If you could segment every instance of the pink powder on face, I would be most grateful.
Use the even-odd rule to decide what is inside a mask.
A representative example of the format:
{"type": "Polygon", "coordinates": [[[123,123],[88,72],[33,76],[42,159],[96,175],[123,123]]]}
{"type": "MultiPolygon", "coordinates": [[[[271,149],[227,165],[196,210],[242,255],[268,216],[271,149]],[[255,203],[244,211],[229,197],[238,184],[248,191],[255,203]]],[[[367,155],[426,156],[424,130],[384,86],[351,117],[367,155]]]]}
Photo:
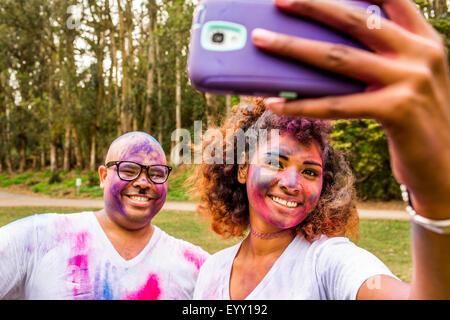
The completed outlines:
{"type": "Polygon", "coordinates": [[[130,293],[127,293],[124,298],[126,300],[158,300],[160,296],[161,292],[159,285],[159,281],[157,275],[155,274],[150,274],[147,280],[147,281],[138,291],[130,293]]]}
{"type": "Polygon", "coordinates": [[[204,256],[191,251],[192,250],[186,249],[185,249],[183,253],[183,255],[185,258],[187,260],[192,263],[196,266],[196,267],[198,271],[205,261],[205,257],[204,256]]]}

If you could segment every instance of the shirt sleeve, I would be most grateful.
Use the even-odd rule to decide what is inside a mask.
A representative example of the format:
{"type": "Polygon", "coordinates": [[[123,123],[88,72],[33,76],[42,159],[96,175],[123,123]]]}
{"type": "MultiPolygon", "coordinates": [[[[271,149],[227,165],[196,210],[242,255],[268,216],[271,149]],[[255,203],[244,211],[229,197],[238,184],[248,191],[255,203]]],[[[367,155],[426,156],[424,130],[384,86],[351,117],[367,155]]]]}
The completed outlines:
{"type": "Polygon", "coordinates": [[[33,253],[33,244],[34,238],[33,236],[34,220],[33,216],[18,220],[0,228],[0,299],[24,299],[24,290],[26,279],[27,269],[31,261],[31,257],[33,253]]]}
{"type": "Polygon", "coordinates": [[[374,255],[366,250],[357,246],[346,238],[331,238],[320,245],[316,259],[316,272],[320,286],[321,296],[327,299],[336,300],[354,300],[362,284],[368,279],[374,276],[381,275],[387,275],[398,279],[388,268],[383,262],[374,255]]]}

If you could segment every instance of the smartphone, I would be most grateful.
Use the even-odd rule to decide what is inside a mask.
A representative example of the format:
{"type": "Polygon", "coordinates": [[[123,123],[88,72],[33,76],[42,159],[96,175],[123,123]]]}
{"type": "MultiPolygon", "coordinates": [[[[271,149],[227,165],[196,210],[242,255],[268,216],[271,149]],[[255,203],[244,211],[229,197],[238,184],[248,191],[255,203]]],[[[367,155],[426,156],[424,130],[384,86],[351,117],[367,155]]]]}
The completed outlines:
{"type": "MultiPolygon", "coordinates": [[[[286,59],[263,51],[254,46],[251,40],[251,31],[256,28],[262,28],[295,36],[341,44],[368,50],[363,45],[351,38],[316,22],[283,12],[274,5],[272,0],[201,0],[194,11],[189,48],[188,63],[188,75],[193,86],[200,91],[221,94],[260,96],[279,96],[294,99],[298,97],[314,97],[349,94],[364,91],[366,87],[364,83],[312,67],[297,61],[286,59]]],[[[367,10],[373,10],[373,5],[366,1],[340,1],[367,10]]],[[[381,16],[385,16],[379,8],[381,16]]]]}

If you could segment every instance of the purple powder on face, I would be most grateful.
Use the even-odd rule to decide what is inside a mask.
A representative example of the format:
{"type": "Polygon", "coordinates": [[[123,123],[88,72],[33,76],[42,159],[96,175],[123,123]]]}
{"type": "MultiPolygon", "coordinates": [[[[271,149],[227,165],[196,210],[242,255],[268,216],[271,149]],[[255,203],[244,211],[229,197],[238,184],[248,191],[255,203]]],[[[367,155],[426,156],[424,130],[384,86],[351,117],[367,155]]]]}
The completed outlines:
{"type": "Polygon", "coordinates": [[[134,161],[139,163],[152,164],[165,164],[165,157],[164,153],[159,145],[150,141],[146,140],[141,143],[137,143],[126,147],[119,155],[119,160],[125,160],[134,161]]]}

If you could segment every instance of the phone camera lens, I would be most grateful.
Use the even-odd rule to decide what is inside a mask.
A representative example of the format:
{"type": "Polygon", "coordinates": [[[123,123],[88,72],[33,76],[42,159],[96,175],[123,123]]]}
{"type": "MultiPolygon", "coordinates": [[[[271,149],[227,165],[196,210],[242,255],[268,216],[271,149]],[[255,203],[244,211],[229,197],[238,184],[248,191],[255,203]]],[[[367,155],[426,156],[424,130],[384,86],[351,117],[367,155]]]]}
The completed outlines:
{"type": "Polygon", "coordinates": [[[215,32],[212,36],[212,41],[215,43],[222,43],[224,40],[224,34],[221,32],[215,32]]]}

